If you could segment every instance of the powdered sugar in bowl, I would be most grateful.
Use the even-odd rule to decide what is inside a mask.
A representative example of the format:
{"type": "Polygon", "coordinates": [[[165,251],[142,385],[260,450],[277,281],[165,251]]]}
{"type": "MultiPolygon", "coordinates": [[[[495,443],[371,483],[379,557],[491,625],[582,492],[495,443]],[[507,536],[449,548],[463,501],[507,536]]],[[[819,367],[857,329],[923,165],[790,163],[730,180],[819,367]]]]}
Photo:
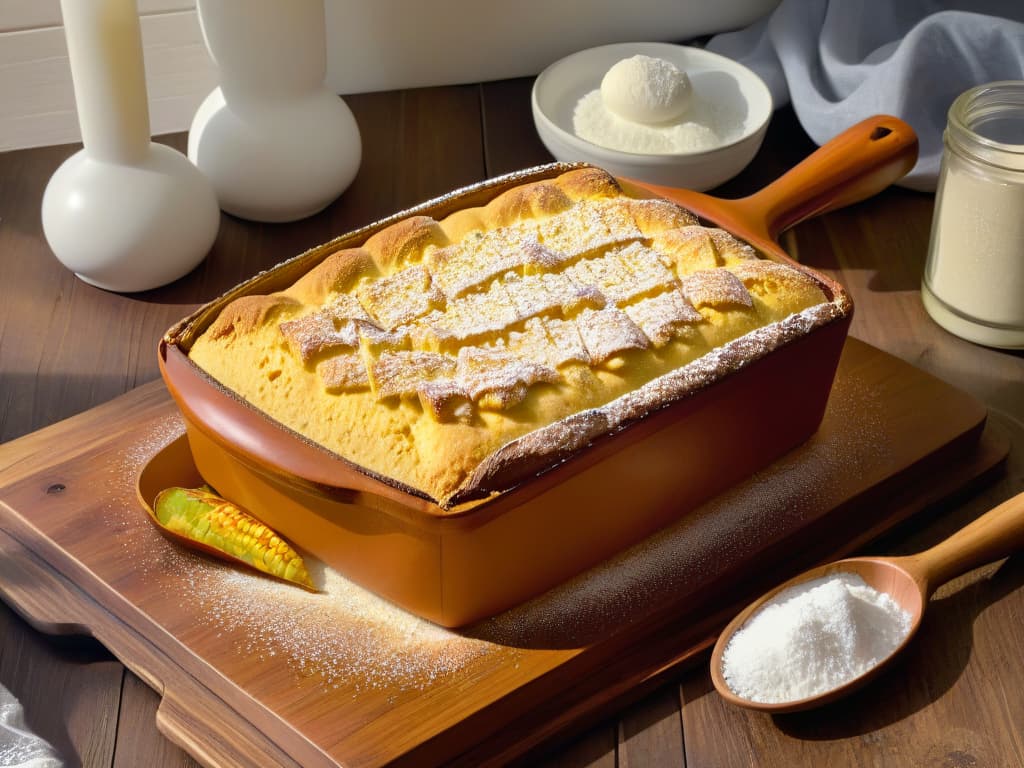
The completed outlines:
{"type": "Polygon", "coordinates": [[[563,161],[583,161],[602,167],[616,175],[663,185],[702,191],[718,186],[739,173],[759,150],[772,112],[772,99],[765,83],[749,69],[725,57],[698,48],[664,43],[622,43],[588,49],[571,55],[549,66],[536,79],[532,93],[533,117],[541,140],[556,159],[563,161]]]}

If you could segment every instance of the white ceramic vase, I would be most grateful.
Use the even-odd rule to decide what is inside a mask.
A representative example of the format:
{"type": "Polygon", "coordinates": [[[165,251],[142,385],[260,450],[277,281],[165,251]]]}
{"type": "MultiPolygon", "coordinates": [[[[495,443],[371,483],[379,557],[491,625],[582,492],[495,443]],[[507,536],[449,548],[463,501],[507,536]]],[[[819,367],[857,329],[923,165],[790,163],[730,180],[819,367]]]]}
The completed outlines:
{"type": "Polygon", "coordinates": [[[42,201],[43,233],[58,259],[84,281],[108,290],[131,293],[167,284],[191,271],[207,255],[219,229],[220,213],[213,190],[201,173],[180,153],[151,141],[140,28],[136,0],[62,0],[61,5],[83,147],[59,167],[48,183],[42,201]]]}
{"type": "Polygon", "coordinates": [[[326,57],[324,0],[199,0],[197,4],[204,38],[218,70],[220,84],[201,105],[192,122],[187,155],[212,182],[222,209],[241,218],[272,222],[296,220],[316,213],[340,195],[350,184],[360,166],[361,144],[357,123],[344,101],[325,87],[326,57]]]}

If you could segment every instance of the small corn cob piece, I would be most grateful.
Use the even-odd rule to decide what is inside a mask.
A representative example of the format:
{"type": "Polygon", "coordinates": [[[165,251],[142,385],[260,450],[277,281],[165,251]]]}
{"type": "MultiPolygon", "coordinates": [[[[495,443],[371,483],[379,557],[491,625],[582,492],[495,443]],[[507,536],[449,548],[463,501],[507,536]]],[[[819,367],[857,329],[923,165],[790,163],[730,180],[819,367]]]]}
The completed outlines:
{"type": "Polygon", "coordinates": [[[170,488],[160,492],[155,499],[151,516],[165,533],[188,546],[210,553],[232,562],[240,562],[276,578],[292,582],[312,591],[317,591],[301,557],[292,547],[272,530],[239,507],[220,497],[206,486],[197,489],[170,488]]]}

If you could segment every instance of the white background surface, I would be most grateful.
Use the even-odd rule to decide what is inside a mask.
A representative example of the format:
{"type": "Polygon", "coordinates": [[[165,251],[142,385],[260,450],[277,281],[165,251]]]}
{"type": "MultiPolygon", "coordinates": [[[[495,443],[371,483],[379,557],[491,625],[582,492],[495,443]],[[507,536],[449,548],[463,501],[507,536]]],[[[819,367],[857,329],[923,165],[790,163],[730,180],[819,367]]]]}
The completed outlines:
{"type": "MultiPolygon", "coordinates": [[[[598,44],[631,40],[677,41],[745,25],[770,11],[779,0],[638,0],[630,4],[606,0],[525,0],[504,4],[468,0],[434,0],[425,4],[408,0],[327,0],[328,86],[342,94],[386,89],[482,81],[535,74],[562,55],[598,44]]],[[[58,0],[2,0],[0,7],[0,150],[78,141],[79,137],[58,0]]],[[[153,134],[186,130],[199,103],[216,84],[216,72],[204,47],[193,0],[139,0],[153,134]]]]}

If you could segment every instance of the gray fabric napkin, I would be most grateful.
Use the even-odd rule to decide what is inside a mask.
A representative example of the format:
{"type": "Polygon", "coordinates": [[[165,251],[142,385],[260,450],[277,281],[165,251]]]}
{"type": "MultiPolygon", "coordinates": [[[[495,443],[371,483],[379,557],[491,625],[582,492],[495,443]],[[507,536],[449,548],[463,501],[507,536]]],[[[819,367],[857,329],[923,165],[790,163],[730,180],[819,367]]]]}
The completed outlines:
{"type": "Polygon", "coordinates": [[[711,39],[706,48],[746,64],[766,81],[778,108],[791,101],[801,124],[814,141],[822,145],[845,128],[875,113],[898,115],[914,128],[920,139],[920,158],[915,168],[900,182],[902,186],[925,191],[934,191],[942,152],[942,136],[949,107],[959,94],[973,86],[992,81],[1024,79],[1024,0],[783,0],[771,15],[740,31],[719,35],[711,39]]]}
{"type": "Polygon", "coordinates": [[[0,765],[4,768],[62,768],[63,763],[49,743],[29,730],[24,718],[23,708],[15,696],[4,686],[0,684],[0,765]]]}

